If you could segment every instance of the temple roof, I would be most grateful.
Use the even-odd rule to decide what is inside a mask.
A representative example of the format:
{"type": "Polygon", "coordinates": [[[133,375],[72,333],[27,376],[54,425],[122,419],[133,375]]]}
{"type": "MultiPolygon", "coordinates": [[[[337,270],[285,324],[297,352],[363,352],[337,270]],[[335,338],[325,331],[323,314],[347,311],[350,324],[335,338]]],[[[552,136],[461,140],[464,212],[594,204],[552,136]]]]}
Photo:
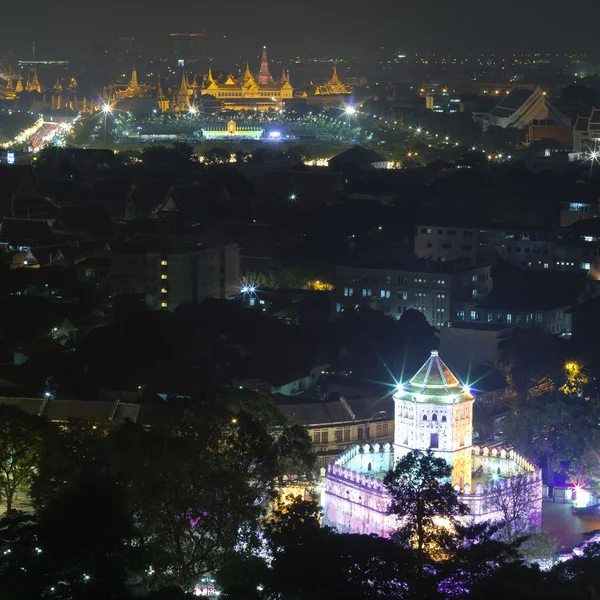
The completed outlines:
{"type": "Polygon", "coordinates": [[[459,381],[454,375],[443,361],[439,357],[438,351],[432,351],[430,357],[417,373],[411,380],[411,385],[422,387],[438,386],[447,386],[454,387],[459,385],[459,381]]]}

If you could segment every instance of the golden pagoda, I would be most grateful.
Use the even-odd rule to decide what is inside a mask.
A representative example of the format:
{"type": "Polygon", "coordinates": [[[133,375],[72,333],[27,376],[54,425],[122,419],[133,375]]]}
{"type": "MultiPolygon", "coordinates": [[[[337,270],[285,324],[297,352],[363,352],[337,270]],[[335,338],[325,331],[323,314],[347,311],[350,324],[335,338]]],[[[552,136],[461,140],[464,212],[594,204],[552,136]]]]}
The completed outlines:
{"type": "Polygon", "coordinates": [[[78,88],[78,83],[75,76],[72,76],[70,80],[69,89],[74,89],[78,88]]]}
{"type": "Polygon", "coordinates": [[[119,100],[123,98],[152,98],[155,94],[155,86],[148,85],[139,83],[136,68],[133,67],[130,80],[128,84],[112,84],[105,86],[103,95],[104,100],[111,103],[119,100]]]}
{"type": "Polygon", "coordinates": [[[330,80],[325,84],[317,87],[315,91],[315,95],[347,95],[351,94],[351,90],[346,86],[343,83],[339,78],[337,74],[337,66],[335,63],[333,69],[333,74],[330,80]]]}
{"type": "Polygon", "coordinates": [[[31,89],[30,91],[41,93],[41,85],[39,81],[37,72],[37,68],[34,68],[33,79],[32,77],[31,85],[31,89]]]}
{"type": "Polygon", "coordinates": [[[57,78],[56,82],[53,87],[53,90],[58,92],[62,92],[63,91],[63,87],[61,84],[59,79],[57,78]]]}
{"type": "Polygon", "coordinates": [[[183,74],[179,92],[177,95],[177,102],[175,108],[176,112],[182,112],[190,110],[190,91],[187,78],[184,72],[183,74]]]}
{"type": "Polygon", "coordinates": [[[20,93],[24,91],[23,80],[21,74],[19,74],[17,80],[17,82],[15,87],[15,91],[16,93],[20,93]]]}

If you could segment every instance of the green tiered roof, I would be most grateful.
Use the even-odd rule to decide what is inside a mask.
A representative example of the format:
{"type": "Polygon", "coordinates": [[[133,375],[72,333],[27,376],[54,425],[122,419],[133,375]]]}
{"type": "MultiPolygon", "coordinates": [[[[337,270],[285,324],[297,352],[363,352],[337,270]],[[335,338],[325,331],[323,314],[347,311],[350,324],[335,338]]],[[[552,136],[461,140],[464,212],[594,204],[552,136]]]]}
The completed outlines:
{"type": "Polygon", "coordinates": [[[455,397],[463,394],[462,386],[458,379],[440,358],[437,351],[432,351],[430,357],[410,381],[410,390],[405,390],[411,394],[419,394],[425,396],[451,396],[455,397]]]}

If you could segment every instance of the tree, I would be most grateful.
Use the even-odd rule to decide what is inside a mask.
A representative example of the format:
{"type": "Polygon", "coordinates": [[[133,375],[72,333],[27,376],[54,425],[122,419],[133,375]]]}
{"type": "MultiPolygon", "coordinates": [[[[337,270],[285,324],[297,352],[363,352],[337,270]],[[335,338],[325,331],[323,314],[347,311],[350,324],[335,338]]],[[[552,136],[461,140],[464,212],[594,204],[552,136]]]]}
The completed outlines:
{"type": "Polygon", "coordinates": [[[438,589],[444,598],[459,598],[469,596],[477,586],[488,579],[503,565],[519,562],[518,542],[506,543],[499,538],[500,525],[485,522],[476,524],[455,524],[453,533],[448,539],[449,543],[444,550],[447,557],[445,561],[438,566],[439,572],[439,577],[438,589]]]}
{"type": "Polygon", "coordinates": [[[133,516],[126,502],[126,496],[117,484],[104,474],[94,476],[81,478],[50,501],[40,512],[37,530],[37,537],[41,553],[41,569],[47,585],[62,586],[65,599],[80,595],[86,598],[112,599],[129,597],[125,583],[129,572],[134,572],[142,567],[139,541],[134,527],[133,516]]]}
{"type": "Polygon", "coordinates": [[[54,600],[118,600],[130,597],[125,584],[128,573],[140,568],[139,544],[135,544],[133,521],[125,505],[123,492],[105,476],[79,480],[50,501],[43,509],[34,514],[8,516],[0,521],[0,551],[4,559],[0,563],[0,585],[3,600],[34,600],[50,598],[54,600]]]}
{"type": "Polygon", "coordinates": [[[357,599],[366,600],[380,598],[404,598],[411,597],[406,592],[412,588],[414,573],[412,551],[397,547],[392,540],[374,536],[339,534],[330,528],[319,526],[321,511],[315,500],[306,501],[296,498],[291,503],[276,506],[265,527],[265,538],[272,557],[271,569],[262,583],[267,597],[277,597],[284,600],[357,599]],[[302,565],[311,565],[310,569],[298,568],[302,565]]]}
{"type": "Polygon", "coordinates": [[[509,543],[515,542],[518,538],[539,528],[541,523],[533,521],[539,513],[542,500],[539,488],[531,483],[529,473],[513,475],[507,478],[500,478],[492,484],[492,492],[485,496],[490,511],[498,511],[502,516],[502,526],[499,530],[499,534],[503,540],[509,543]]]}
{"type": "Polygon", "coordinates": [[[314,465],[315,457],[306,431],[298,426],[290,425],[268,397],[256,393],[225,390],[217,394],[198,395],[189,401],[180,401],[176,407],[166,406],[149,432],[133,424],[122,427],[111,438],[113,461],[112,469],[127,494],[145,550],[155,571],[153,578],[157,584],[175,584],[189,592],[206,573],[216,573],[240,553],[248,556],[259,544],[257,532],[277,483],[283,484],[283,476],[308,474],[314,465]]]}
{"type": "Polygon", "coordinates": [[[569,397],[557,392],[540,396],[535,396],[519,401],[515,400],[505,420],[505,434],[524,454],[539,462],[544,468],[546,481],[552,482],[551,474],[567,468],[576,483],[582,480],[597,478],[597,464],[593,453],[590,449],[598,446],[600,435],[597,424],[600,408],[597,400],[586,400],[577,396],[569,397]]]}
{"type": "Polygon", "coordinates": [[[108,466],[108,431],[102,427],[81,421],[71,421],[58,428],[53,428],[45,438],[38,470],[31,487],[31,497],[36,507],[41,507],[77,480],[87,476],[92,476],[105,472],[108,466]]]}
{"type": "Polygon", "coordinates": [[[230,161],[230,153],[223,148],[219,147],[213,147],[205,152],[204,156],[204,160],[205,164],[210,165],[225,164],[230,161]]]}
{"type": "Polygon", "coordinates": [[[439,556],[447,542],[457,517],[468,513],[468,508],[460,502],[451,482],[452,469],[445,459],[436,457],[431,450],[424,452],[413,450],[399,459],[394,468],[386,475],[384,482],[391,495],[390,512],[398,518],[398,528],[392,538],[403,547],[416,549],[417,579],[421,587],[424,582],[424,569],[426,561],[439,556]]]}
{"type": "Polygon", "coordinates": [[[544,567],[554,564],[558,544],[558,540],[544,530],[540,530],[529,534],[522,539],[518,548],[519,553],[528,565],[537,564],[544,567]]]}
{"type": "Polygon", "coordinates": [[[0,405],[0,492],[3,496],[7,512],[11,512],[16,493],[29,494],[36,473],[40,463],[45,438],[49,428],[48,423],[41,418],[27,413],[15,406],[0,405]]]}

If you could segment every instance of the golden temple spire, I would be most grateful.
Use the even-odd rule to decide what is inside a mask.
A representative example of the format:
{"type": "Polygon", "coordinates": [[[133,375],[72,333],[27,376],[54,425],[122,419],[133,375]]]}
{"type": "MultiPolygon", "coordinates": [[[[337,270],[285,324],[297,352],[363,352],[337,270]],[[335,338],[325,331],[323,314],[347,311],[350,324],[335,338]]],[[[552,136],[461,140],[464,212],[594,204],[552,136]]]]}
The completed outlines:
{"type": "Polygon", "coordinates": [[[53,87],[53,90],[58,91],[63,91],[63,88],[61,84],[59,79],[57,78],[56,82],[53,87]]]}
{"type": "Polygon", "coordinates": [[[72,89],[74,89],[78,87],[78,83],[75,77],[76,76],[72,76],[70,82],[69,87],[72,89]]]}
{"type": "Polygon", "coordinates": [[[282,75],[280,81],[281,83],[285,83],[288,82],[288,78],[286,74],[285,67],[282,67],[282,75]]]}
{"type": "Polygon", "coordinates": [[[163,92],[161,85],[160,78],[160,73],[157,80],[157,103],[160,111],[165,112],[169,110],[169,106],[170,104],[163,92]]]}
{"type": "Polygon", "coordinates": [[[12,78],[12,72],[10,68],[9,69],[8,75],[6,88],[9,92],[12,91],[13,91],[12,78]]]}
{"type": "Polygon", "coordinates": [[[249,62],[247,60],[245,72],[241,80],[242,84],[245,85],[251,85],[255,84],[255,80],[253,74],[252,74],[249,66],[249,62]]]}
{"type": "Polygon", "coordinates": [[[334,63],[333,70],[333,74],[331,79],[330,82],[331,85],[339,85],[340,83],[339,76],[338,78],[337,71],[337,63],[334,63]]]}
{"type": "Polygon", "coordinates": [[[137,76],[137,72],[135,67],[133,67],[132,72],[130,86],[131,89],[135,89],[139,88],[139,86],[137,76]]]}
{"type": "Polygon", "coordinates": [[[38,77],[37,71],[37,67],[34,67],[34,71],[33,78],[31,84],[32,91],[36,91],[41,94],[41,86],[38,77]]]}
{"type": "Polygon", "coordinates": [[[16,84],[15,91],[17,93],[23,92],[24,87],[23,86],[23,79],[20,73],[19,73],[16,84]]]}
{"type": "Polygon", "coordinates": [[[215,81],[213,77],[211,68],[211,64],[209,61],[208,74],[208,80],[210,83],[214,83],[215,81]]]}
{"type": "Polygon", "coordinates": [[[180,87],[180,94],[187,94],[188,92],[188,81],[185,72],[184,72],[182,76],[182,79],[180,87]]]}

